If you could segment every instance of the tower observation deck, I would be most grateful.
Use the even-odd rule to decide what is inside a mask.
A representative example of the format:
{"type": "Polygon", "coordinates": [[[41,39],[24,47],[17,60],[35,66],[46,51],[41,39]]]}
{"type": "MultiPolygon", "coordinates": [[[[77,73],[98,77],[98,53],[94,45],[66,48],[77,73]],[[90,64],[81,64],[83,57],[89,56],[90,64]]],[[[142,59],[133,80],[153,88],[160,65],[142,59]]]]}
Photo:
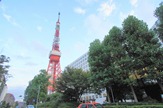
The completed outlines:
{"type": "Polygon", "coordinates": [[[60,13],[58,13],[58,21],[56,23],[55,33],[53,42],[52,46],[52,50],[50,51],[49,58],[49,62],[47,70],[47,74],[51,77],[49,79],[50,85],[48,87],[48,94],[52,94],[55,90],[55,83],[56,79],[60,76],[61,72],[60,61],[61,53],[59,49],[59,44],[60,38],[59,40],[60,22],[60,13]]]}

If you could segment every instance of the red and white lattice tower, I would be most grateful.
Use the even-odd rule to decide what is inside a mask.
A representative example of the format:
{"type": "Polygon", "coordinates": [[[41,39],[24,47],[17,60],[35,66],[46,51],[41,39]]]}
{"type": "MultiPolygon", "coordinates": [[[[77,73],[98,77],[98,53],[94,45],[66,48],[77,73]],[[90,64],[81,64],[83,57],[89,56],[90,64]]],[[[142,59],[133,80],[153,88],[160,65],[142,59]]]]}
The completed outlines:
{"type": "Polygon", "coordinates": [[[49,59],[50,59],[49,62],[47,70],[48,75],[50,75],[50,76],[49,80],[50,84],[48,87],[48,94],[50,94],[54,92],[55,90],[55,85],[54,87],[56,79],[60,76],[61,72],[60,61],[61,53],[59,49],[59,38],[60,24],[60,20],[59,22],[60,18],[60,13],[58,13],[58,21],[56,22],[56,26],[54,38],[52,48],[51,52],[50,50],[49,59]]]}

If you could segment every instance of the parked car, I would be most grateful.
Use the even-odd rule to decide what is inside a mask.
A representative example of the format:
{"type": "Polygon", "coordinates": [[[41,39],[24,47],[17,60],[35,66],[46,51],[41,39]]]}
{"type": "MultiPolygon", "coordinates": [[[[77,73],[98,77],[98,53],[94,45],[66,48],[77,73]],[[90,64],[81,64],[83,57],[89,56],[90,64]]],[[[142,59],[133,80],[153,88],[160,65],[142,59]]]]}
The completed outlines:
{"type": "Polygon", "coordinates": [[[93,102],[91,103],[82,103],[76,108],[105,108],[99,103],[93,102]]]}
{"type": "Polygon", "coordinates": [[[27,108],[35,108],[34,105],[27,105],[27,108]]]}

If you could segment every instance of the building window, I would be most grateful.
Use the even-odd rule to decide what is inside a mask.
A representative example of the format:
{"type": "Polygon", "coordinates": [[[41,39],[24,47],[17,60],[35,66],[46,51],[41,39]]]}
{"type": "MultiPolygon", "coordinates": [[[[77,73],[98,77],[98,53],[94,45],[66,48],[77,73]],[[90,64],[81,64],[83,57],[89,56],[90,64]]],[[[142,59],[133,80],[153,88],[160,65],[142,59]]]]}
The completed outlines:
{"type": "Polygon", "coordinates": [[[103,97],[106,97],[108,95],[105,93],[104,92],[103,97]]]}
{"type": "Polygon", "coordinates": [[[91,100],[91,96],[89,96],[89,100],[91,100]]]}
{"type": "Polygon", "coordinates": [[[95,97],[96,96],[92,95],[92,99],[95,99],[95,97]]]}
{"type": "Polygon", "coordinates": [[[99,95],[99,98],[102,98],[102,95],[99,95]]]}

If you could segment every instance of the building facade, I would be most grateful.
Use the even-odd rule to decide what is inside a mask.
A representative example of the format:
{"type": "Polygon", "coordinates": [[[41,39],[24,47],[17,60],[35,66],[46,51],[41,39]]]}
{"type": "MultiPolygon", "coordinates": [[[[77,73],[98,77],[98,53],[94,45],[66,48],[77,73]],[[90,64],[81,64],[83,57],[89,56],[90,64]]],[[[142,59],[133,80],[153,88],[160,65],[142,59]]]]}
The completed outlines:
{"type": "Polygon", "coordinates": [[[0,102],[2,102],[7,92],[7,87],[6,83],[5,78],[3,75],[0,79],[0,102]]]}
{"type": "Polygon", "coordinates": [[[8,102],[10,106],[14,106],[15,102],[15,98],[13,94],[9,93],[8,93],[5,95],[4,102],[5,100],[7,104],[8,102]]]}
{"type": "Polygon", "coordinates": [[[67,66],[79,69],[83,69],[85,71],[89,71],[88,57],[88,53],[83,54],[81,57],[80,57],[74,61],[69,65],[67,66]]]}
{"type": "MultiPolygon", "coordinates": [[[[74,61],[69,65],[67,66],[70,67],[80,69],[81,69],[85,71],[89,71],[88,56],[88,52],[84,54],[74,61]]],[[[106,91],[104,91],[100,94],[88,93],[84,93],[81,97],[81,101],[86,101],[95,100],[97,102],[102,104],[106,99],[106,91]]]]}

